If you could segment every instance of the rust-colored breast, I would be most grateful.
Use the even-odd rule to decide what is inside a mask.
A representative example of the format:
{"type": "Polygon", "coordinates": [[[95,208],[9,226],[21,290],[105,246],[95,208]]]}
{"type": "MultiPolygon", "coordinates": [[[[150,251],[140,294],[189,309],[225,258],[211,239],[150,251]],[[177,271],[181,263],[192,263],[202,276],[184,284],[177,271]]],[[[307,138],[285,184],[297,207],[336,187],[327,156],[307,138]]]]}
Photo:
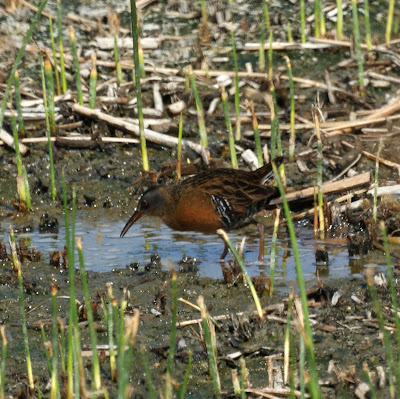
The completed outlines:
{"type": "Polygon", "coordinates": [[[223,224],[221,219],[215,208],[210,196],[208,194],[197,188],[185,190],[177,201],[174,211],[165,216],[164,221],[170,228],[182,231],[194,231],[206,233],[215,233],[217,229],[222,228],[223,224]]]}

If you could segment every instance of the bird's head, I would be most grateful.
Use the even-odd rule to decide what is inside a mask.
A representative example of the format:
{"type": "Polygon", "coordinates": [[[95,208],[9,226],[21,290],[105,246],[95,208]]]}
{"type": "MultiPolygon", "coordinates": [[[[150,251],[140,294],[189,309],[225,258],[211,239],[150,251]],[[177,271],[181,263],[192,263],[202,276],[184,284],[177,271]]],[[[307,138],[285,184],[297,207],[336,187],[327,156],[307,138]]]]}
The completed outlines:
{"type": "Polygon", "coordinates": [[[145,191],[139,200],[137,207],[132,215],[124,227],[121,233],[120,237],[124,236],[133,224],[143,216],[155,216],[162,217],[166,211],[168,194],[164,186],[154,186],[145,191]]]}

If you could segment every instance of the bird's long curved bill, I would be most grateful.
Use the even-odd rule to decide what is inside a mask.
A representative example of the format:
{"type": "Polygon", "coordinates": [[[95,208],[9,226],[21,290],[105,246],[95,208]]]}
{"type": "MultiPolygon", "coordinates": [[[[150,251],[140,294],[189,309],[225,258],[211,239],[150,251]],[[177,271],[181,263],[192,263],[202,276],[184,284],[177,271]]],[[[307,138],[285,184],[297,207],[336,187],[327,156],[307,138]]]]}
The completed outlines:
{"type": "Polygon", "coordinates": [[[142,213],[140,211],[136,210],[135,211],[124,227],[120,235],[120,237],[124,237],[124,236],[130,228],[136,221],[142,217],[142,213]]]}

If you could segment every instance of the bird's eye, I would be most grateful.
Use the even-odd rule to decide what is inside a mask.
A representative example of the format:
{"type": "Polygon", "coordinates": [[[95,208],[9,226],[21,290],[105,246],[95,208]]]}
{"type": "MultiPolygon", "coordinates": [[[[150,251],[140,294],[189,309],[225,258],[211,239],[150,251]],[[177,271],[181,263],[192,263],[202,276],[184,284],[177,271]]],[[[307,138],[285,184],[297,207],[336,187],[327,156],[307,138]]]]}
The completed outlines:
{"type": "Polygon", "coordinates": [[[145,209],[146,208],[148,207],[148,202],[145,200],[143,200],[141,204],[141,207],[145,209]]]}

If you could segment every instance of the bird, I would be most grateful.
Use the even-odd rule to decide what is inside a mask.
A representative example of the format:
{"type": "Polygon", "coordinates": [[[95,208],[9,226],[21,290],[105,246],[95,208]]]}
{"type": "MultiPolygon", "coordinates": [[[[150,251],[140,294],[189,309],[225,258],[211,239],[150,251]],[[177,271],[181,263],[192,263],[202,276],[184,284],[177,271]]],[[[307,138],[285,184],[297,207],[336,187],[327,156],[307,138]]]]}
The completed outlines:
{"type": "MultiPolygon", "coordinates": [[[[155,216],[161,218],[164,223],[173,230],[182,231],[192,231],[204,233],[215,233],[219,228],[227,231],[241,228],[253,222],[253,216],[263,209],[271,209],[269,202],[279,196],[279,190],[271,184],[274,174],[271,162],[253,171],[249,171],[227,168],[219,168],[202,172],[170,185],[154,185],[147,189],[140,198],[136,209],[123,228],[120,237],[124,237],[133,224],[144,216],[155,216]]],[[[275,157],[274,162],[277,167],[283,162],[283,157],[275,157]]],[[[228,251],[226,243],[220,259],[224,259],[228,251]]]]}

